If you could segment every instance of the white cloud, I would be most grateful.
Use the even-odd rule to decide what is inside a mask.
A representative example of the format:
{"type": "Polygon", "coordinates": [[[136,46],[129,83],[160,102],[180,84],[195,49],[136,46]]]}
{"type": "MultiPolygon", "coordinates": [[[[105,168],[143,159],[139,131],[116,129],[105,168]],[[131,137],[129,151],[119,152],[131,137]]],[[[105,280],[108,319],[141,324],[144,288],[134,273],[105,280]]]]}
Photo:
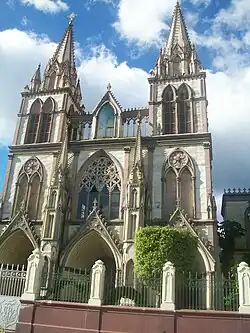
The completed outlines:
{"type": "Polygon", "coordinates": [[[37,10],[42,11],[46,13],[57,13],[61,11],[65,11],[69,10],[69,7],[67,3],[63,0],[20,0],[20,1],[23,5],[34,6],[37,10]]]}
{"type": "Polygon", "coordinates": [[[172,16],[173,9],[176,3],[176,0],[156,0],[152,1],[152,0],[145,2],[145,0],[120,0],[118,8],[118,15],[117,20],[114,24],[115,29],[119,32],[122,37],[126,39],[130,42],[135,42],[141,44],[153,44],[157,43],[158,44],[163,32],[169,29],[165,22],[165,18],[172,16]]]}
{"type": "Polygon", "coordinates": [[[37,66],[41,61],[45,63],[53,51],[55,44],[51,43],[46,36],[40,37],[30,33],[30,34],[14,29],[0,32],[0,52],[1,56],[0,69],[1,74],[0,81],[0,89],[3,93],[4,98],[1,98],[0,111],[0,143],[9,144],[12,137],[20,102],[20,93],[23,88],[29,81],[37,66]]]}

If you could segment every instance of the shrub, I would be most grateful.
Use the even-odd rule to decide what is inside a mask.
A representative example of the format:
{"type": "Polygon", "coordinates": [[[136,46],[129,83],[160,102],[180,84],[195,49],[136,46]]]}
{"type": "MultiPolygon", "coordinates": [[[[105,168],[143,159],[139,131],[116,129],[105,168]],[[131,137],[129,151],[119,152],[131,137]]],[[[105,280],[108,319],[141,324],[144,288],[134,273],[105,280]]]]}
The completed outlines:
{"type": "Polygon", "coordinates": [[[135,241],[135,271],[138,277],[146,280],[151,279],[156,276],[160,276],[164,265],[167,261],[171,261],[175,266],[177,270],[184,271],[190,271],[195,263],[197,252],[198,238],[185,229],[179,229],[168,226],[160,227],[162,226],[149,226],[147,227],[141,228],[136,232],[135,241]]]}

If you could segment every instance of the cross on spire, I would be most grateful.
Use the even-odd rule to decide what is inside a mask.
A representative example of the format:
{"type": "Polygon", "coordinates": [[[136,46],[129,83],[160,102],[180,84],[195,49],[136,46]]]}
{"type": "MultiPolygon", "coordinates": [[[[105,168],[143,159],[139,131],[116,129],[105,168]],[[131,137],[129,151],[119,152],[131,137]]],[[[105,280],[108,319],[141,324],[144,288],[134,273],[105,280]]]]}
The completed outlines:
{"type": "Polygon", "coordinates": [[[69,21],[69,25],[73,23],[74,20],[77,15],[78,14],[72,13],[68,16],[69,21]]]}

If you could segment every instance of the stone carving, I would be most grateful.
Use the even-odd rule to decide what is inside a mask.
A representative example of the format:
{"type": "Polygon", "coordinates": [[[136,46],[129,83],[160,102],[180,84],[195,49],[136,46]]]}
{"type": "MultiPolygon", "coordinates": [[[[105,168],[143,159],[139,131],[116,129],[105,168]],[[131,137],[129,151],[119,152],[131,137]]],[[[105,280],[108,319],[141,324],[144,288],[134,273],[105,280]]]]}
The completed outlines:
{"type": "Polygon", "coordinates": [[[29,175],[30,175],[36,172],[36,170],[37,172],[39,168],[39,164],[37,160],[38,159],[33,158],[31,159],[30,159],[25,163],[24,167],[24,171],[29,175]]]}
{"type": "Polygon", "coordinates": [[[120,191],[121,187],[121,181],[116,167],[112,161],[107,157],[100,157],[100,158],[92,162],[89,166],[84,173],[80,186],[81,190],[83,187],[88,193],[93,189],[94,185],[99,193],[105,186],[106,185],[110,193],[117,185],[120,191]]]}
{"type": "Polygon", "coordinates": [[[0,296],[0,327],[5,329],[14,330],[15,330],[17,322],[18,322],[19,315],[21,304],[19,299],[17,298],[10,297],[4,296],[0,296]]]}
{"type": "Polygon", "coordinates": [[[177,169],[181,169],[182,168],[186,165],[187,165],[188,161],[188,157],[186,153],[180,150],[175,150],[169,157],[169,164],[173,167],[177,169]]]}

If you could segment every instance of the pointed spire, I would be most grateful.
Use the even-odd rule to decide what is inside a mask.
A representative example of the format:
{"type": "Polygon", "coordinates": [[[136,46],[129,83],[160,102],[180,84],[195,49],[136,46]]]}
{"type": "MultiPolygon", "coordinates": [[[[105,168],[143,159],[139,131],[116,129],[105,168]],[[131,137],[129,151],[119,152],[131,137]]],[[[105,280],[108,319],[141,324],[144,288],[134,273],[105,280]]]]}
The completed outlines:
{"type": "Polygon", "coordinates": [[[52,59],[52,63],[56,60],[60,63],[69,62],[72,68],[75,68],[75,57],[74,44],[73,23],[74,19],[76,16],[75,14],[71,14],[69,17],[69,23],[59,44],[52,59]]]}
{"type": "Polygon", "coordinates": [[[141,115],[139,111],[138,116],[138,125],[137,130],[135,147],[133,163],[132,168],[129,175],[129,182],[132,183],[142,184],[143,182],[144,175],[143,164],[142,147],[141,130],[141,115]]]}
{"type": "Polygon", "coordinates": [[[135,150],[134,157],[133,166],[133,170],[137,166],[141,169],[143,157],[142,156],[142,148],[141,131],[141,114],[139,111],[138,116],[138,124],[136,138],[135,150]]]}
{"type": "Polygon", "coordinates": [[[37,92],[39,90],[41,83],[41,64],[39,64],[38,67],[33,76],[30,83],[30,90],[33,92],[37,92]]]}
{"type": "Polygon", "coordinates": [[[74,98],[75,96],[75,100],[77,104],[80,104],[82,100],[82,96],[81,89],[80,81],[78,78],[77,85],[75,91],[74,98]]]}
{"type": "Polygon", "coordinates": [[[76,87],[76,82],[77,78],[75,60],[74,38],[73,29],[73,22],[76,15],[72,13],[69,17],[69,22],[61,40],[58,45],[56,50],[53,56],[49,61],[44,73],[43,87],[47,90],[50,85],[50,81],[56,82],[56,86],[52,84],[53,89],[69,87],[74,88],[76,87]],[[56,74],[57,80],[54,77],[56,74]]]}
{"type": "Polygon", "coordinates": [[[191,50],[191,43],[189,38],[185,21],[182,12],[179,0],[177,0],[177,1],[173,14],[172,22],[168,39],[166,43],[165,50],[165,52],[169,55],[171,55],[172,49],[177,45],[186,50],[188,49],[191,50]]]}

